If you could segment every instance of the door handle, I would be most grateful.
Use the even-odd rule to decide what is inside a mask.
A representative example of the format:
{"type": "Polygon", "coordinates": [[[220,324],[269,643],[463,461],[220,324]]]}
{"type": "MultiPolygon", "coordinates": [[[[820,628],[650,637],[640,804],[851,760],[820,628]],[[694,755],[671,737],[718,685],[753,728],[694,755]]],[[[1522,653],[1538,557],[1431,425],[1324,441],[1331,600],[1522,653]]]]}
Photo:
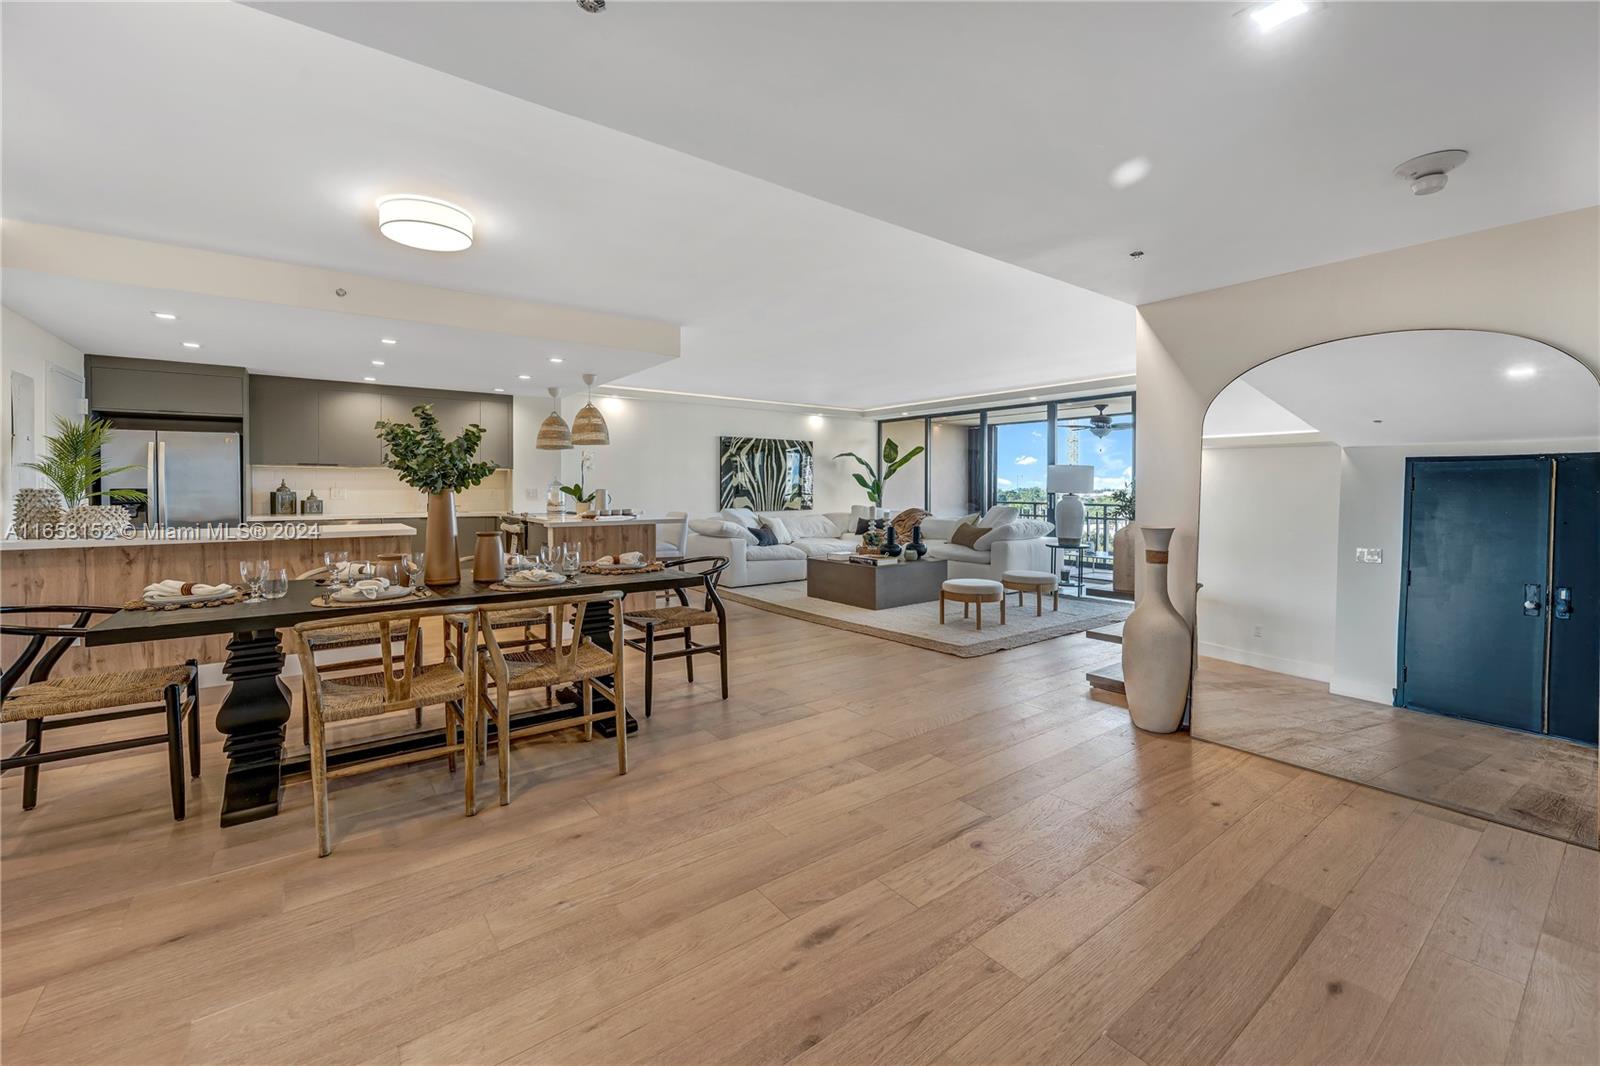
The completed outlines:
{"type": "Polygon", "coordinates": [[[1542,587],[1538,584],[1524,584],[1524,601],[1522,605],[1522,611],[1525,616],[1539,617],[1542,607],[1542,587]]]}
{"type": "Polygon", "coordinates": [[[168,504],[166,458],[166,442],[157,442],[159,499],[162,524],[167,524],[169,520],[168,511],[168,504]]]}
{"type": "Polygon", "coordinates": [[[1571,589],[1566,587],[1558,587],[1554,589],[1553,608],[1553,616],[1557,619],[1565,620],[1572,618],[1572,596],[1571,589]]]}
{"type": "Polygon", "coordinates": [[[146,525],[151,526],[160,526],[159,504],[157,493],[155,450],[156,446],[153,442],[147,442],[146,501],[146,525]]]}

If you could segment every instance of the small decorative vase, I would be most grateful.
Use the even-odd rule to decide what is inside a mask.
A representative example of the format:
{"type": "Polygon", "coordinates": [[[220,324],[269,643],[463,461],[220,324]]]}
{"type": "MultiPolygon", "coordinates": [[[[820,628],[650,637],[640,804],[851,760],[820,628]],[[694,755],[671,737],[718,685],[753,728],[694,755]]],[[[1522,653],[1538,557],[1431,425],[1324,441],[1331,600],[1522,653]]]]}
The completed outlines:
{"type": "Polygon", "coordinates": [[[1181,724],[1190,678],[1192,643],[1189,627],[1170,600],[1168,589],[1168,551],[1173,529],[1144,527],[1142,532],[1145,545],[1144,594],[1123,625],[1122,662],[1126,696],[1132,722],[1139,728],[1156,733],[1175,732],[1181,724]]]}
{"type": "Polygon", "coordinates": [[[1113,566],[1112,583],[1113,591],[1131,596],[1135,591],[1135,526],[1130,523],[1117,531],[1113,538],[1113,566]]]}
{"type": "Polygon", "coordinates": [[[24,539],[38,539],[53,535],[54,529],[63,519],[62,497],[55,488],[23,488],[15,494],[12,512],[12,524],[17,537],[24,539]]]}
{"type": "Polygon", "coordinates": [[[904,551],[904,547],[897,543],[897,536],[894,526],[890,525],[885,527],[885,538],[883,548],[883,555],[890,557],[899,557],[904,551]]]}
{"type": "Polygon", "coordinates": [[[922,538],[920,523],[912,528],[912,540],[907,549],[908,554],[913,553],[919,561],[927,555],[928,549],[922,538]]]}
{"type": "Polygon", "coordinates": [[[472,575],[475,582],[482,583],[495,583],[505,579],[505,560],[501,537],[498,531],[477,532],[472,575]]]}
{"type": "Polygon", "coordinates": [[[575,506],[576,514],[580,516],[587,515],[592,509],[593,505],[591,501],[578,500],[575,506]]]}
{"type": "Polygon", "coordinates": [[[454,586],[460,583],[460,563],[458,554],[455,500],[453,493],[448,491],[428,495],[425,542],[426,548],[424,583],[429,586],[454,586]]]}

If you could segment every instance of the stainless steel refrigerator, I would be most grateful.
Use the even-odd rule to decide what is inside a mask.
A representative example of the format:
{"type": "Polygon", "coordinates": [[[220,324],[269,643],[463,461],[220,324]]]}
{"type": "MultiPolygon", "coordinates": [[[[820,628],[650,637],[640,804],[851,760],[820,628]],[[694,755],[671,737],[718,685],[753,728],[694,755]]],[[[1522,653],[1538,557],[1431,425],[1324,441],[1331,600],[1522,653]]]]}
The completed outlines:
{"type": "Polygon", "coordinates": [[[133,468],[103,479],[101,488],[132,488],[145,490],[148,502],[135,508],[134,523],[157,526],[239,523],[243,520],[241,486],[241,435],[236,425],[216,428],[156,429],[129,428],[111,430],[102,452],[102,466],[108,469],[124,466],[133,468]]]}

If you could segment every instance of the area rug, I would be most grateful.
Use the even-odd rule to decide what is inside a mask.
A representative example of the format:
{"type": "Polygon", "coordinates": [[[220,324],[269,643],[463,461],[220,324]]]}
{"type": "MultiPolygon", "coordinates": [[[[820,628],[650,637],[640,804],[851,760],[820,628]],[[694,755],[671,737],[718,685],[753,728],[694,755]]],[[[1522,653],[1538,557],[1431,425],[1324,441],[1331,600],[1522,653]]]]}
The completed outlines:
{"type": "Polygon", "coordinates": [[[1006,625],[1000,625],[998,604],[984,605],[984,629],[978,632],[972,619],[963,619],[961,604],[947,604],[947,624],[940,626],[938,601],[876,611],[809,597],[804,580],[780,584],[719,590],[725,600],[835,628],[856,632],[961,657],[975,657],[1076,633],[1121,621],[1131,612],[1131,605],[1115,601],[1061,597],[1059,611],[1052,611],[1047,596],[1042,617],[1035,617],[1033,596],[1027,594],[1024,607],[1018,609],[1013,598],[1008,606],[1006,625]]]}

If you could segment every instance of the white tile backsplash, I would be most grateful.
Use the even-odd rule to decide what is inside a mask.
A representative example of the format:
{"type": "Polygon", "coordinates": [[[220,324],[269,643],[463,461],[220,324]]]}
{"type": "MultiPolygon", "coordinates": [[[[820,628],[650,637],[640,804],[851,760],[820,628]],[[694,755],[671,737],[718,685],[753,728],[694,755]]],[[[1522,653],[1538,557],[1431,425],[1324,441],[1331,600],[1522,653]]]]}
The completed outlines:
{"type": "MultiPolygon", "coordinates": [[[[284,480],[302,501],[312,489],[324,502],[324,516],[357,516],[422,514],[426,506],[424,495],[401,482],[395,472],[385,467],[369,468],[312,466],[252,466],[251,471],[251,515],[263,515],[269,512],[269,495],[284,480]]],[[[499,469],[481,484],[457,495],[457,509],[463,512],[495,512],[509,509],[511,490],[511,470],[499,469]]]]}

